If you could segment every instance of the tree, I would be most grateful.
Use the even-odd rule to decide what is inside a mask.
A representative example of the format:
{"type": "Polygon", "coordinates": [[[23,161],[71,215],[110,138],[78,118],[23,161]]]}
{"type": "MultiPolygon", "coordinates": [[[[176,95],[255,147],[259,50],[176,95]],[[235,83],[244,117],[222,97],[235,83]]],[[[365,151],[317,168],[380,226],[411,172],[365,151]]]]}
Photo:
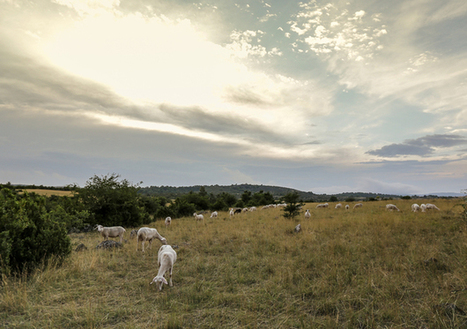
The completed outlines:
{"type": "Polygon", "coordinates": [[[252,195],[251,191],[244,191],[242,195],[241,194],[241,199],[245,205],[248,204],[251,199],[252,195]]]}
{"type": "Polygon", "coordinates": [[[300,210],[303,205],[302,203],[299,203],[299,194],[296,192],[290,192],[283,197],[284,200],[287,204],[287,206],[283,208],[284,214],[282,215],[286,218],[288,218],[292,219],[299,215],[300,211],[300,210]]]}
{"type": "Polygon", "coordinates": [[[138,194],[139,186],[130,184],[126,179],[119,181],[120,175],[114,173],[110,175],[99,176],[95,175],[87,182],[85,187],[77,190],[79,201],[88,209],[91,214],[90,222],[94,225],[99,224],[106,226],[111,226],[120,225],[130,227],[136,227],[148,221],[150,215],[146,212],[142,200],[138,194]]]}
{"type": "Polygon", "coordinates": [[[71,253],[71,242],[66,231],[65,222],[63,218],[66,214],[61,207],[47,212],[45,198],[34,193],[30,194],[26,192],[21,196],[4,187],[0,191],[0,273],[8,274],[12,272],[19,273],[24,271],[29,272],[43,263],[47,263],[54,255],[58,265],[71,253]]]}

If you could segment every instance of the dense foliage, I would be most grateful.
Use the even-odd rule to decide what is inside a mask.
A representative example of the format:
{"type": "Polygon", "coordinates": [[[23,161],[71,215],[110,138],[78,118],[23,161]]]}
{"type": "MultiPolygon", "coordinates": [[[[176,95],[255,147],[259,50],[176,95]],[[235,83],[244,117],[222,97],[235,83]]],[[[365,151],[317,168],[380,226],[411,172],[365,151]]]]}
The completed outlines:
{"type": "Polygon", "coordinates": [[[91,214],[89,221],[92,225],[99,224],[105,226],[109,226],[120,225],[130,227],[139,226],[145,222],[149,222],[149,214],[146,212],[138,192],[138,187],[131,184],[125,179],[119,181],[120,176],[116,174],[95,176],[88,180],[85,187],[81,189],[77,189],[77,199],[91,214]]]}
{"type": "Polygon", "coordinates": [[[3,274],[27,272],[44,263],[54,256],[59,264],[71,251],[71,243],[66,231],[64,219],[67,213],[61,207],[48,211],[46,207],[46,199],[40,195],[26,193],[20,195],[7,188],[1,188],[0,193],[0,270],[3,274]]]}

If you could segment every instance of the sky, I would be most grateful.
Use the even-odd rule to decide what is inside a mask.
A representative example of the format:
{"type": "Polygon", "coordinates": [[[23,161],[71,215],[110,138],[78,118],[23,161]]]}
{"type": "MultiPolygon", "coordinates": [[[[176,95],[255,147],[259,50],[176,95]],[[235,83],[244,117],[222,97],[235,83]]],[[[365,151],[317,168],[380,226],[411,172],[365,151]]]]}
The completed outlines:
{"type": "Polygon", "coordinates": [[[0,0],[0,183],[60,186],[75,184],[83,187],[91,177],[115,173],[134,184],[142,186],[172,186],[250,184],[274,185],[317,193],[366,192],[410,195],[467,190],[467,2],[463,0],[385,0],[325,1],[263,0],[237,1],[215,0],[193,2],[182,0],[0,0]]]}

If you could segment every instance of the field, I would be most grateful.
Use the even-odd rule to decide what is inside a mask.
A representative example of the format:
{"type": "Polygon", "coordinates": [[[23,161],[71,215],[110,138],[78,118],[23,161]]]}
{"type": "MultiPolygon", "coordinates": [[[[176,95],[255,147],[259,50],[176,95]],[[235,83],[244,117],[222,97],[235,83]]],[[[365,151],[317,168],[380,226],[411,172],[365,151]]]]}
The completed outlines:
{"type": "Polygon", "coordinates": [[[145,254],[136,250],[136,241],[128,236],[132,228],[127,228],[125,247],[112,251],[94,249],[102,239],[96,232],[71,235],[74,250],[81,242],[89,249],[73,253],[62,267],[47,266],[25,279],[4,279],[0,289],[0,327],[5,328],[458,328],[467,327],[467,227],[459,215],[461,208],[453,206],[461,199],[432,200],[442,211],[423,213],[410,213],[410,205],[420,200],[392,200],[403,212],[387,212],[384,208],[386,201],[365,202],[362,208],[353,210],[335,209],[331,202],[329,209],[315,209],[316,204],[308,204],[303,208],[311,210],[312,218],[306,221],[302,215],[294,220],[284,219],[280,209],[267,209],[230,218],[223,212],[218,219],[205,218],[204,222],[195,222],[193,218],[175,219],[167,229],[161,220],[151,224],[176,248],[178,258],[174,268],[173,287],[164,286],[162,293],[149,283],[157,273],[157,253],[160,243],[157,239],[145,254]],[[295,234],[293,230],[298,222],[303,230],[295,234]]]}
{"type": "Polygon", "coordinates": [[[51,189],[23,189],[23,191],[27,191],[29,193],[36,193],[36,194],[45,196],[49,197],[53,195],[58,196],[72,196],[74,192],[72,191],[53,190],[51,189]]]}

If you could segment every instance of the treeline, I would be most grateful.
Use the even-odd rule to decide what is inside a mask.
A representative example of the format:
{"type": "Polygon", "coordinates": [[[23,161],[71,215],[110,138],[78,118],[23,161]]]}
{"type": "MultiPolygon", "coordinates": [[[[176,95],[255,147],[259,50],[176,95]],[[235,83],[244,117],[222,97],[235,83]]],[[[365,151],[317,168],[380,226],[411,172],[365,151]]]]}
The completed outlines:
{"type": "Polygon", "coordinates": [[[369,201],[378,200],[389,200],[401,197],[399,195],[361,192],[347,192],[336,194],[316,194],[312,192],[307,192],[289,188],[266,185],[242,184],[235,184],[231,185],[200,185],[176,187],[174,186],[153,186],[140,188],[139,193],[148,196],[163,196],[172,199],[182,196],[189,193],[194,193],[198,192],[202,189],[209,194],[217,195],[223,193],[229,193],[240,199],[242,195],[246,190],[252,193],[268,193],[272,195],[275,200],[279,199],[290,193],[297,193],[302,202],[316,202],[339,201],[346,201],[350,202],[360,200],[365,200],[369,201]]]}

